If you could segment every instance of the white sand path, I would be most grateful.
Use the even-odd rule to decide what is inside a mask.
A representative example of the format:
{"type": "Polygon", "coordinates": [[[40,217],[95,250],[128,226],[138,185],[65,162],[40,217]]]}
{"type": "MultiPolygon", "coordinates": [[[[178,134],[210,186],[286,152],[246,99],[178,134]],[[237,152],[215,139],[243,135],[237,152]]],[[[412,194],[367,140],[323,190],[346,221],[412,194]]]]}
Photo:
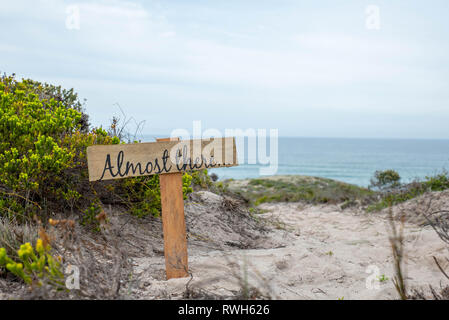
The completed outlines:
{"type": "MultiPolygon", "coordinates": [[[[260,217],[275,222],[279,229],[273,233],[273,237],[287,244],[283,247],[270,249],[234,250],[221,251],[217,250],[197,252],[193,249],[189,253],[189,263],[193,278],[190,284],[190,288],[200,288],[215,294],[228,295],[241,289],[241,285],[235,276],[247,274],[250,284],[274,298],[285,299],[398,299],[392,282],[393,274],[393,263],[388,235],[387,219],[379,214],[369,214],[353,209],[342,211],[336,206],[327,205],[319,206],[304,206],[298,203],[279,203],[277,204],[264,204],[259,207],[267,212],[260,217]]],[[[413,224],[405,224],[405,245],[406,249],[405,266],[406,279],[409,286],[416,287],[440,286],[440,281],[447,285],[433,261],[432,256],[439,258],[448,257],[448,248],[438,237],[431,227],[419,227],[413,224]]],[[[151,277],[155,267],[163,269],[163,257],[138,258],[135,271],[143,280],[137,291],[139,297],[144,299],[159,298],[180,298],[189,279],[172,279],[168,281],[151,277]]]]}

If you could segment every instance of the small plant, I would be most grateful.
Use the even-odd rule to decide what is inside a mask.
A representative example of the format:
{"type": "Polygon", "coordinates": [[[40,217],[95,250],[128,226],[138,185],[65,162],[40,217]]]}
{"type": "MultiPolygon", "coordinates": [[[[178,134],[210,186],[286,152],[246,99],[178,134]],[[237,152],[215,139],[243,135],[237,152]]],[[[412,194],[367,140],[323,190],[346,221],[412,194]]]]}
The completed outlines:
{"type": "Polygon", "coordinates": [[[333,256],[334,252],[333,254],[333,251],[330,251],[326,253],[326,255],[333,256]]]}
{"type": "Polygon", "coordinates": [[[212,181],[211,176],[208,175],[208,171],[205,169],[203,170],[195,171],[190,174],[192,178],[192,184],[197,187],[203,189],[207,189],[212,186],[212,181]]]}
{"type": "Polygon", "coordinates": [[[384,282],[388,281],[390,279],[384,275],[386,274],[383,274],[377,277],[379,282],[383,283],[384,282]]]}
{"type": "Polygon", "coordinates": [[[3,247],[7,250],[7,254],[11,257],[16,257],[17,252],[16,251],[20,246],[22,244],[27,242],[34,243],[36,242],[39,229],[36,225],[28,223],[24,223],[20,224],[13,220],[11,220],[6,217],[0,217],[0,248],[3,247]]]}
{"type": "Polygon", "coordinates": [[[404,202],[413,199],[422,195],[427,192],[432,191],[443,191],[449,189],[449,175],[447,171],[443,170],[442,172],[433,176],[428,176],[422,181],[415,181],[411,183],[407,184],[393,190],[389,190],[381,195],[381,199],[367,207],[367,211],[370,212],[378,211],[404,202]]]}
{"type": "Polygon", "coordinates": [[[193,192],[193,188],[191,186],[193,178],[194,177],[188,174],[186,172],[183,176],[183,186],[182,191],[183,189],[183,195],[184,199],[187,199],[188,194],[192,193],[193,192]]]}
{"type": "Polygon", "coordinates": [[[400,182],[401,178],[399,174],[396,171],[392,170],[387,170],[383,171],[376,171],[373,178],[372,177],[370,187],[381,190],[387,190],[395,188],[399,186],[400,186],[400,182]]]}
{"type": "MultiPolygon", "coordinates": [[[[125,195],[126,202],[130,209],[130,213],[141,218],[150,215],[157,217],[159,217],[161,213],[161,203],[160,192],[159,175],[154,175],[152,176],[137,177],[128,179],[124,179],[120,186],[121,190],[119,192],[125,195]]],[[[185,173],[182,178],[182,187],[184,200],[188,195],[193,192],[193,188],[191,186],[193,178],[190,174],[185,173]]]]}
{"type": "Polygon", "coordinates": [[[76,191],[77,190],[70,189],[66,192],[63,191],[62,194],[63,197],[67,202],[70,208],[71,212],[72,214],[74,206],[79,199],[81,198],[81,194],[76,191]]]}
{"type": "Polygon", "coordinates": [[[445,170],[444,169],[441,173],[437,174],[434,176],[427,176],[425,182],[426,186],[432,191],[442,191],[448,189],[449,189],[449,173],[445,170]]]}
{"type": "Polygon", "coordinates": [[[404,220],[402,217],[400,226],[398,227],[395,222],[393,215],[392,209],[390,206],[388,213],[388,218],[390,227],[389,234],[389,239],[392,251],[393,257],[394,275],[392,280],[397,292],[402,300],[408,300],[408,292],[405,278],[403,273],[404,243],[404,237],[403,233],[404,229],[404,220]]]}
{"type": "Polygon", "coordinates": [[[269,202],[269,200],[268,196],[263,196],[259,198],[254,202],[254,204],[256,207],[260,205],[261,204],[266,203],[264,202],[269,202]]]}
{"type": "Polygon", "coordinates": [[[226,183],[224,183],[221,181],[217,181],[212,184],[212,188],[211,188],[214,193],[222,194],[226,194],[229,193],[228,187],[226,183]]]}
{"type": "Polygon", "coordinates": [[[214,182],[218,181],[219,178],[217,174],[215,173],[213,173],[209,175],[211,180],[214,182]]]}
{"type": "Polygon", "coordinates": [[[96,203],[92,203],[88,208],[83,211],[83,216],[82,214],[80,223],[85,226],[90,225],[94,226],[93,227],[94,231],[100,231],[100,228],[99,219],[97,218],[102,211],[102,209],[100,205],[96,203]]]}
{"type": "Polygon", "coordinates": [[[51,248],[49,244],[45,244],[42,239],[38,239],[34,248],[29,242],[21,245],[19,250],[17,252],[18,258],[18,262],[15,261],[8,256],[5,248],[0,248],[0,267],[4,267],[10,272],[22,280],[29,285],[37,284],[39,287],[45,282],[62,288],[64,276],[61,270],[61,266],[60,262],[50,254],[51,248]]]}

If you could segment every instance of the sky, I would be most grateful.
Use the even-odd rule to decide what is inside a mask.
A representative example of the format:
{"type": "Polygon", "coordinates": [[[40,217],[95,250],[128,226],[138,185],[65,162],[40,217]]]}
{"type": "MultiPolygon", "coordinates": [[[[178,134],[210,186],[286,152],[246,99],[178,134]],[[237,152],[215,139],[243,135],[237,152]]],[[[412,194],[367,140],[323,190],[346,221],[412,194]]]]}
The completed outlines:
{"type": "Polygon", "coordinates": [[[92,125],[107,127],[114,115],[121,116],[121,111],[138,122],[145,121],[142,132],[148,134],[169,134],[174,128],[192,130],[192,122],[200,120],[203,128],[279,129],[279,136],[449,139],[449,18],[449,0],[319,0],[315,1],[283,0],[234,0],[110,1],[0,0],[0,71],[75,89],[86,104],[92,125]]]}

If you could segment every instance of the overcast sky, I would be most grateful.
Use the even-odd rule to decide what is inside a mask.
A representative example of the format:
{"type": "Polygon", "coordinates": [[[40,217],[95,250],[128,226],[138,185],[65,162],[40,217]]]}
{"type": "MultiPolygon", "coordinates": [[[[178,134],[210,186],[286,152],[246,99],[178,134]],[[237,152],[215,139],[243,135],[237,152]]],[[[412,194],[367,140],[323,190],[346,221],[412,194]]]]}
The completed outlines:
{"type": "Polygon", "coordinates": [[[366,1],[361,0],[273,1],[258,0],[186,1],[59,1],[51,0],[15,1],[0,0],[0,71],[74,88],[86,101],[92,124],[107,126],[112,115],[120,113],[118,103],[129,116],[146,121],[144,133],[167,133],[176,128],[192,129],[192,120],[201,120],[204,128],[278,128],[280,136],[344,137],[449,138],[449,0],[414,1],[410,0],[366,1]],[[377,5],[380,15],[377,22],[375,9],[377,5]]]}

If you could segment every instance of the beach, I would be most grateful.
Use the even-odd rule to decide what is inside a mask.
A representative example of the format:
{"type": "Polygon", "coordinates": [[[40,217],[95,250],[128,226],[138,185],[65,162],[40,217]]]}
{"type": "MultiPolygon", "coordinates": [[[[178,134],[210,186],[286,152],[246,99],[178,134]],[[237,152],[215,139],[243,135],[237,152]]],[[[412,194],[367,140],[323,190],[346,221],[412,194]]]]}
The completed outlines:
{"type": "MultiPolygon", "coordinates": [[[[150,216],[139,218],[129,215],[123,207],[110,205],[105,207],[107,221],[101,234],[85,232],[77,226],[70,230],[62,226],[47,229],[57,250],[68,248],[72,252],[65,263],[77,263],[86,267],[81,273],[85,281],[94,282],[94,286],[83,287],[83,291],[93,290],[91,295],[106,298],[135,299],[324,299],[328,300],[347,299],[399,299],[393,280],[396,275],[395,262],[390,241],[391,231],[389,209],[369,213],[361,202],[349,206],[344,203],[308,203],[304,201],[289,201],[263,202],[251,208],[238,193],[216,193],[206,190],[196,190],[186,200],[184,205],[188,243],[189,277],[166,280],[163,236],[161,218],[150,216]],[[85,250],[78,260],[70,260],[74,253],[85,250]]],[[[403,229],[404,247],[402,269],[408,292],[419,292],[430,298],[429,286],[438,289],[447,284],[433,257],[442,262],[443,269],[447,269],[448,247],[418,213],[432,200],[432,210],[441,210],[449,206],[449,191],[427,193],[419,197],[391,207],[394,224],[403,229]],[[398,219],[403,213],[407,219],[398,219]]],[[[43,297],[41,290],[28,291],[23,284],[0,278],[0,299],[43,297]]],[[[323,189],[346,185],[336,181],[300,176],[269,177],[264,182],[295,183],[302,186],[312,183],[315,189],[323,189]]],[[[248,193],[252,186],[259,192],[260,180],[231,180],[229,189],[248,193]]]]}
{"type": "MultiPolygon", "coordinates": [[[[142,282],[136,289],[136,298],[148,299],[183,298],[187,287],[194,292],[200,292],[206,297],[226,298],[241,294],[243,277],[248,277],[248,288],[257,288],[256,295],[276,299],[399,299],[392,280],[394,275],[392,254],[389,239],[388,220],[385,214],[379,215],[368,214],[356,209],[343,210],[335,205],[326,205],[316,206],[297,203],[262,204],[260,208],[267,211],[259,217],[274,227],[255,249],[229,249],[223,243],[223,248],[206,250],[191,242],[189,259],[192,278],[164,280],[153,275],[154,266],[159,266],[161,276],[164,268],[163,257],[143,257],[139,259],[134,270],[142,282]]],[[[404,234],[406,251],[404,268],[406,279],[411,288],[428,288],[428,284],[439,288],[442,276],[432,258],[434,256],[440,259],[447,254],[447,247],[430,226],[419,226],[413,223],[404,223],[404,234]]],[[[202,197],[210,200],[214,195],[203,194],[202,197]]]]}

